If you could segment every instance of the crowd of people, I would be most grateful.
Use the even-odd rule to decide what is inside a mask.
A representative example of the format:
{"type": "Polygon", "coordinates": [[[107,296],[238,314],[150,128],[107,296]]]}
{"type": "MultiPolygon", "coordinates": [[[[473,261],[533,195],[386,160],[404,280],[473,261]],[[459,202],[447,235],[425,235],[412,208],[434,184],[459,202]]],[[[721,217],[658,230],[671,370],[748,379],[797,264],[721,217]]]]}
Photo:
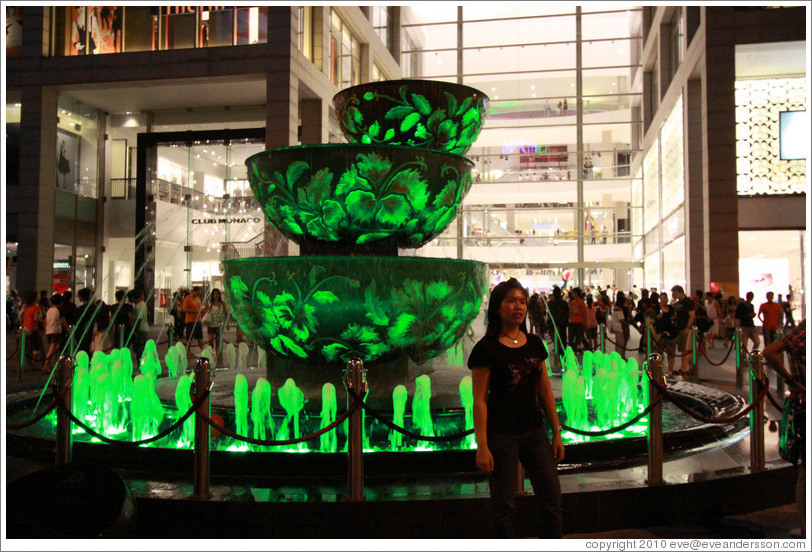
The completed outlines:
{"type": "MultiPolygon", "coordinates": [[[[27,290],[22,296],[12,289],[7,296],[6,322],[8,331],[19,326],[25,335],[25,361],[41,366],[42,371],[51,372],[68,341],[72,336],[76,352],[81,350],[91,354],[96,351],[108,351],[115,347],[129,347],[139,362],[149,338],[148,310],[143,290],[137,289],[115,291],[115,303],[107,304],[90,289],[84,288],[78,291],[77,296],[81,304],[77,306],[71,291],[50,294],[46,291],[27,290]]],[[[170,308],[173,319],[172,329],[175,339],[186,344],[187,356],[192,357],[191,347],[194,340],[201,352],[208,344],[218,356],[223,328],[230,329],[230,312],[220,290],[215,287],[204,299],[202,288],[196,286],[189,290],[182,288],[175,293],[170,308]],[[203,326],[206,326],[206,342],[203,338],[203,326]]],[[[237,343],[244,340],[242,332],[237,325],[237,343]]]]}
{"type": "Polygon", "coordinates": [[[726,296],[721,292],[697,290],[689,296],[681,286],[675,285],[669,292],[635,287],[627,292],[617,290],[615,286],[563,289],[555,285],[550,294],[532,293],[528,303],[528,320],[532,332],[552,342],[556,351],[562,351],[570,345],[576,353],[599,348],[598,326],[606,325],[607,336],[622,358],[626,359],[632,328],[640,335],[637,353],[647,353],[651,337],[651,350],[667,357],[669,376],[692,376],[691,354],[694,343],[691,334],[693,326],[697,328],[695,344],[698,356],[717,346],[717,341],[728,347],[738,326],[741,330],[740,348],[743,354],[774,342],[784,329],[795,327],[791,292],[784,300],[771,291],[766,294],[766,301],[757,307],[753,304],[754,292],[748,292],[741,298],[733,294],[726,296]],[[676,369],[676,358],[680,358],[680,369],[676,369]],[[761,323],[760,332],[755,320],[761,323]]]}

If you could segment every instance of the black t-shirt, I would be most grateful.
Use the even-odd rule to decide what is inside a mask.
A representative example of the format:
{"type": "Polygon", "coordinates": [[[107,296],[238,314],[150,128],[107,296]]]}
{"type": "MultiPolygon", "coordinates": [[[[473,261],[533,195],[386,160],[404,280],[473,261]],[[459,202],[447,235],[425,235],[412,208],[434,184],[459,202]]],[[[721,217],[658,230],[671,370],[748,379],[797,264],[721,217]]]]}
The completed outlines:
{"type": "Polygon", "coordinates": [[[554,298],[548,302],[548,310],[550,315],[553,319],[553,323],[558,327],[567,327],[569,319],[569,306],[567,302],[562,299],[564,298],[556,299],[554,298]]]}
{"type": "Polygon", "coordinates": [[[746,301],[740,301],[735,312],[735,317],[739,319],[741,327],[754,327],[755,310],[753,304],[746,301]]]}
{"type": "Polygon", "coordinates": [[[537,399],[538,383],[542,373],[542,362],[549,356],[540,338],[533,334],[529,334],[525,345],[515,348],[508,347],[499,342],[498,338],[484,336],[474,347],[469,357],[468,368],[485,367],[490,368],[490,375],[488,395],[488,430],[528,430],[542,427],[543,417],[537,399]]]}
{"type": "Polygon", "coordinates": [[[675,317],[674,322],[677,328],[680,330],[686,329],[689,321],[690,313],[695,308],[693,300],[689,297],[685,296],[674,304],[675,317]]]}

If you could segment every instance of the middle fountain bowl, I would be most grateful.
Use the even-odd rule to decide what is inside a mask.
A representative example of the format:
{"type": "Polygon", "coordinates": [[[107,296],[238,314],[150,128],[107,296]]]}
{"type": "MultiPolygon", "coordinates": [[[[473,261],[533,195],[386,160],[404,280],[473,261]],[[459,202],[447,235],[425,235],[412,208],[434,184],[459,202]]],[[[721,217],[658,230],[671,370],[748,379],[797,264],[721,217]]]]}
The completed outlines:
{"type": "Polygon", "coordinates": [[[471,171],[474,163],[459,155],[406,146],[376,146],[357,144],[322,144],[273,149],[251,156],[246,160],[249,181],[255,197],[263,207],[267,221],[288,238],[300,245],[302,254],[397,254],[397,248],[418,248],[441,233],[457,216],[461,203],[472,185],[471,171]]]}
{"type": "Polygon", "coordinates": [[[363,258],[348,256],[308,256],[304,257],[272,257],[223,261],[226,296],[234,317],[252,341],[277,356],[328,367],[345,366],[348,360],[356,357],[371,365],[409,357],[419,364],[446,351],[462,337],[478,314],[487,289],[488,267],[482,262],[452,259],[370,256],[363,258]]]}

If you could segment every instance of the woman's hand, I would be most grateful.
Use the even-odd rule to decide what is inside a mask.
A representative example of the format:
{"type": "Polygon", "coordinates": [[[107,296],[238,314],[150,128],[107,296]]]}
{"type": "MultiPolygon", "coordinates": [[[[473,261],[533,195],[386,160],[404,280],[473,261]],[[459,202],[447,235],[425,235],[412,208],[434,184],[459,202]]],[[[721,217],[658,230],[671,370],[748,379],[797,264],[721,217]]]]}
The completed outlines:
{"type": "MultiPolygon", "coordinates": [[[[476,466],[482,471],[488,473],[492,473],[494,469],[494,462],[493,457],[491,453],[487,447],[478,447],[476,454],[476,466]]],[[[562,447],[563,450],[563,444],[562,447]]]]}
{"type": "Polygon", "coordinates": [[[564,458],[565,454],[565,450],[562,438],[560,432],[554,432],[553,443],[552,441],[553,455],[556,462],[561,462],[564,458]]]}

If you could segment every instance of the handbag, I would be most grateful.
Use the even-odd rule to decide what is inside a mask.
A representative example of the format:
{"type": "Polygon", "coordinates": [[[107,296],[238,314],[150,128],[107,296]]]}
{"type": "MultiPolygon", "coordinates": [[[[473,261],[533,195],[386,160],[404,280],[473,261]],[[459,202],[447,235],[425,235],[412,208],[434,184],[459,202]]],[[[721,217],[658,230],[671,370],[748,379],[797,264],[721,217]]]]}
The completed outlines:
{"type": "Polygon", "coordinates": [[[791,395],[785,398],[782,411],[782,417],[779,426],[779,453],[782,459],[795,465],[797,465],[804,448],[805,401],[803,396],[793,396],[791,395]]]}

